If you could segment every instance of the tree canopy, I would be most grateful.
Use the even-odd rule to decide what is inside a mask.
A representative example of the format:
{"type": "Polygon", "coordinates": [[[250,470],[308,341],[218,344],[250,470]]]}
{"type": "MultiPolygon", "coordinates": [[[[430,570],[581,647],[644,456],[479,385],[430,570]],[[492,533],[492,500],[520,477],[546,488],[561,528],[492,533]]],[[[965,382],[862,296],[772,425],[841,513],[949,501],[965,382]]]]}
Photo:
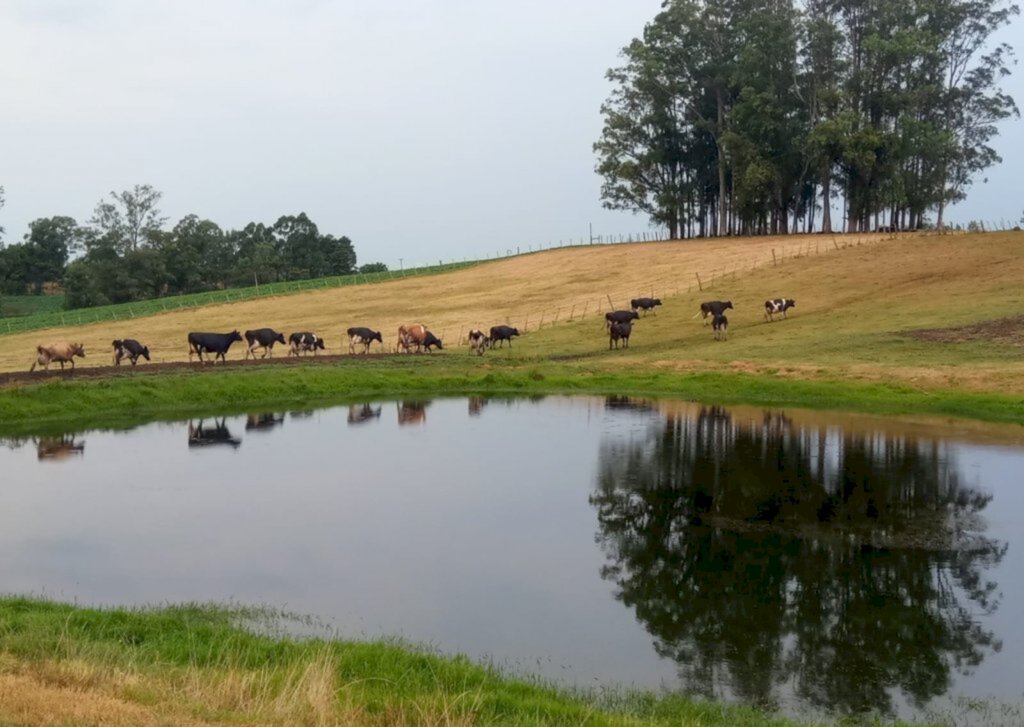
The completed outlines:
{"type": "Polygon", "coordinates": [[[882,226],[918,229],[933,211],[941,228],[946,205],[963,198],[975,175],[1001,160],[992,145],[999,121],[1019,113],[1013,99],[999,88],[1012,62],[1012,49],[1006,44],[991,45],[992,35],[1020,11],[1003,0],[805,0],[666,0],[661,11],[622,52],[623,64],[606,73],[615,88],[602,107],[604,130],[594,146],[603,183],[600,197],[605,207],[647,214],[654,223],[668,227],[671,237],[773,233],[832,228],[831,203],[841,201],[846,231],[864,231],[882,226]]]}

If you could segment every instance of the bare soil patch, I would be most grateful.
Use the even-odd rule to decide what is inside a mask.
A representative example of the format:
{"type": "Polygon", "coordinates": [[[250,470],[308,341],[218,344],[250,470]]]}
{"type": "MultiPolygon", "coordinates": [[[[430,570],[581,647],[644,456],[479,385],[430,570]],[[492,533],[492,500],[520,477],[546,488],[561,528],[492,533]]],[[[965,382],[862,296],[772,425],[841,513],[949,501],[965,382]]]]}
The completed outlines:
{"type": "Polygon", "coordinates": [[[983,342],[1014,346],[1024,346],[1024,314],[965,325],[930,329],[918,329],[905,332],[906,336],[918,340],[940,343],[954,343],[983,342]]]}

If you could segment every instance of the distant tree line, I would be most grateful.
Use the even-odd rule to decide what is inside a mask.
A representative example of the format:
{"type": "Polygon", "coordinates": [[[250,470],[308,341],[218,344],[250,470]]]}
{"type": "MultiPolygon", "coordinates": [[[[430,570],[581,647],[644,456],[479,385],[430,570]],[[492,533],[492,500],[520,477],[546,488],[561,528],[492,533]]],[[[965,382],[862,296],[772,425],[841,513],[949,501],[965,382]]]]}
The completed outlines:
{"type": "MultiPolygon", "coordinates": [[[[86,225],[63,215],[32,221],[22,243],[0,247],[0,294],[42,294],[55,285],[63,288],[68,309],[125,302],[176,294],[199,292],[248,285],[386,270],[384,263],[372,263],[357,269],[355,252],[349,237],[323,234],[305,213],[280,217],[271,225],[253,222],[238,230],[225,230],[213,221],[189,214],[168,230],[158,207],[162,194],[148,185],[137,185],[131,190],[115,193],[100,201],[86,225]]],[[[0,207],[3,203],[3,190],[0,186],[0,207]]]]}
{"type": "Polygon", "coordinates": [[[622,52],[623,64],[607,72],[615,87],[602,108],[603,132],[595,145],[605,207],[647,214],[654,223],[667,227],[672,237],[833,231],[832,201],[842,205],[844,219],[837,227],[854,233],[880,227],[919,228],[933,212],[935,226],[944,227],[946,205],[962,199],[975,176],[1001,159],[991,145],[999,121],[1019,113],[1013,99],[999,88],[1013,61],[1010,46],[990,43],[993,34],[1018,14],[1018,6],[996,0],[665,0],[662,10],[622,52]]]}

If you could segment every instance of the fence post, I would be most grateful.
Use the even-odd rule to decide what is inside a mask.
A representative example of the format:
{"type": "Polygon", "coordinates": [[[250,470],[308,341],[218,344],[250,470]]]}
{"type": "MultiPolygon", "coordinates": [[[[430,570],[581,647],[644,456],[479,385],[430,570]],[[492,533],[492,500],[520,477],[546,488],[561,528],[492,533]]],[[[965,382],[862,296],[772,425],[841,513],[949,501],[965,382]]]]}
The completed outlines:
{"type": "Polygon", "coordinates": [[[702,283],[699,275],[700,274],[695,272],[695,275],[698,285],[699,292],[703,290],[702,283]]]}

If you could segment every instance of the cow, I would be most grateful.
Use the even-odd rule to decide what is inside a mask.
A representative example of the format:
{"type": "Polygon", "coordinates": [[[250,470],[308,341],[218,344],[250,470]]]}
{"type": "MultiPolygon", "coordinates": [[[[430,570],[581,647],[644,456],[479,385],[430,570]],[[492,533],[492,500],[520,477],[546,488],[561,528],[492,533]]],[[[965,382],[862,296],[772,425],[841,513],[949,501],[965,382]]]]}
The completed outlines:
{"type": "Polygon", "coordinates": [[[189,361],[191,362],[193,355],[198,355],[200,362],[205,362],[202,354],[214,354],[213,363],[219,358],[226,363],[226,354],[233,342],[243,340],[238,330],[226,334],[190,332],[187,337],[189,348],[189,361]]]}
{"type": "Polygon", "coordinates": [[[219,422],[215,420],[212,428],[205,427],[205,420],[200,420],[198,425],[194,425],[190,420],[188,426],[188,447],[203,447],[213,445],[227,445],[235,449],[241,445],[241,441],[233,436],[226,425],[226,421],[222,418],[219,422]]]}
{"type": "Polygon", "coordinates": [[[76,442],[76,435],[63,435],[59,437],[45,437],[37,440],[37,460],[65,460],[84,453],[85,442],[76,442]]]}
{"type": "Polygon", "coordinates": [[[403,349],[409,354],[414,346],[417,352],[424,348],[429,354],[432,346],[436,346],[439,350],[443,350],[442,341],[435,336],[421,324],[413,324],[409,325],[401,325],[398,331],[398,346],[403,349]]]}
{"type": "Polygon", "coordinates": [[[248,359],[250,355],[255,359],[255,349],[263,347],[264,351],[262,358],[272,357],[272,350],[275,343],[287,344],[284,335],[269,328],[263,328],[261,329],[249,330],[245,331],[244,336],[247,343],[247,350],[245,358],[248,359]]]}
{"type": "Polygon", "coordinates": [[[500,341],[502,348],[505,341],[509,342],[510,348],[512,338],[520,335],[519,329],[505,325],[498,325],[490,328],[489,335],[492,347],[496,346],[500,341]]]}
{"type": "Polygon", "coordinates": [[[378,405],[375,407],[368,403],[360,405],[350,405],[347,417],[347,421],[349,425],[355,425],[365,423],[380,418],[382,411],[382,406],[378,405]]]}
{"type": "Polygon", "coordinates": [[[474,330],[469,331],[468,338],[469,347],[471,353],[475,351],[478,355],[482,356],[487,348],[492,344],[491,338],[479,330],[474,330]]]}
{"type": "Polygon", "coordinates": [[[382,335],[380,331],[375,331],[367,327],[351,327],[347,329],[347,334],[350,340],[350,353],[354,354],[356,345],[360,345],[364,346],[363,354],[369,353],[372,342],[377,341],[383,345],[382,335]]]}
{"type": "Polygon", "coordinates": [[[289,356],[293,355],[297,356],[301,353],[304,354],[310,351],[316,356],[318,350],[325,350],[325,345],[323,339],[310,332],[295,332],[290,335],[289,340],[289,356]]]}
{"type": "Polygon", "coordinates": [[[285,420],[285,413],[278,414],[271,412],[272,413],[248,414],[245,427],[246,431],[266,431],[283,424],[285,420]]]}
{"type": "Polygon", "coordinates": [[[715,340],[728,340],[728,319],[723,312],[714,315],[712,322],[712,326],[715,340]]]}
{"type": "Polygon", "coordinates": [[[632,328],[632,321],[623,321],[621,322],[611,322],[609,329],[609,350],[614,346],[617,350],[621,339],[625,348],[629,348],[629,340],[632,328]]]}
{"type": "Polygon", "coordinates": [[[662,305],[662,301],[657,298],[639,298],[630,300],[630,306],[633,311],[642,310],[646,312],[653,312],[654,307],[662,305]]]}
{"type": "Polygon", "coordinates": [[[616,310],[618,311],[610,311],[605,314],[606,329],[610,329],[611,325],[615,323],[630,323],[631,321],[639,319],[639,314],[634,311],[616,310]]]}
{"type": "Polygon", "coordinates": [[[774,316],[780,314],[784,320],[787,316],[786,311],[791,308],[795,307],[795,299],[788,299],[778,298],[765,301],[765,318],[769,321],[774,321],[774,316]]]}
{"type": "Polygon", "coordinates": [[[55,362],[59,363],[63,371],[65,363],[70,363],[73,371],[75,367],[74,357],[86,357],[84,344],[76,343],[59,342],[47,346],[37,345],[37,358],[30,368],[30,372],[34,371],[37,365],[41,365],[47,372],[50,363],[55,362]]]}
{"type": "Polygon", "coordinates": [[[424,424],[426,420],[426,411],[427,403],[415,401],[403,401],[397,403],[398,419],[399,426],[414,425],[424,424]]]}
{"type": "Polygon", "coordinates": [[[150,354],[148,347],[141,345],[137,340],[131,339],[124,339],[122,340],[113,340],[112,345],[114,351],[113,362],[115,366],[120,366],[122,359],[127,358],[131,361],[132,366],[135,366],[139,357],[145,358],[146,361],[151,361],[150,354]]]}
{"type": "Polygon", "coordinates": [[[700,313],[703,325],[707,325],[709,316],[713,317],[716,315],[723,314],[726,309],[733,309],[732,301],[708,301],[700,304],[700,313]]]}

